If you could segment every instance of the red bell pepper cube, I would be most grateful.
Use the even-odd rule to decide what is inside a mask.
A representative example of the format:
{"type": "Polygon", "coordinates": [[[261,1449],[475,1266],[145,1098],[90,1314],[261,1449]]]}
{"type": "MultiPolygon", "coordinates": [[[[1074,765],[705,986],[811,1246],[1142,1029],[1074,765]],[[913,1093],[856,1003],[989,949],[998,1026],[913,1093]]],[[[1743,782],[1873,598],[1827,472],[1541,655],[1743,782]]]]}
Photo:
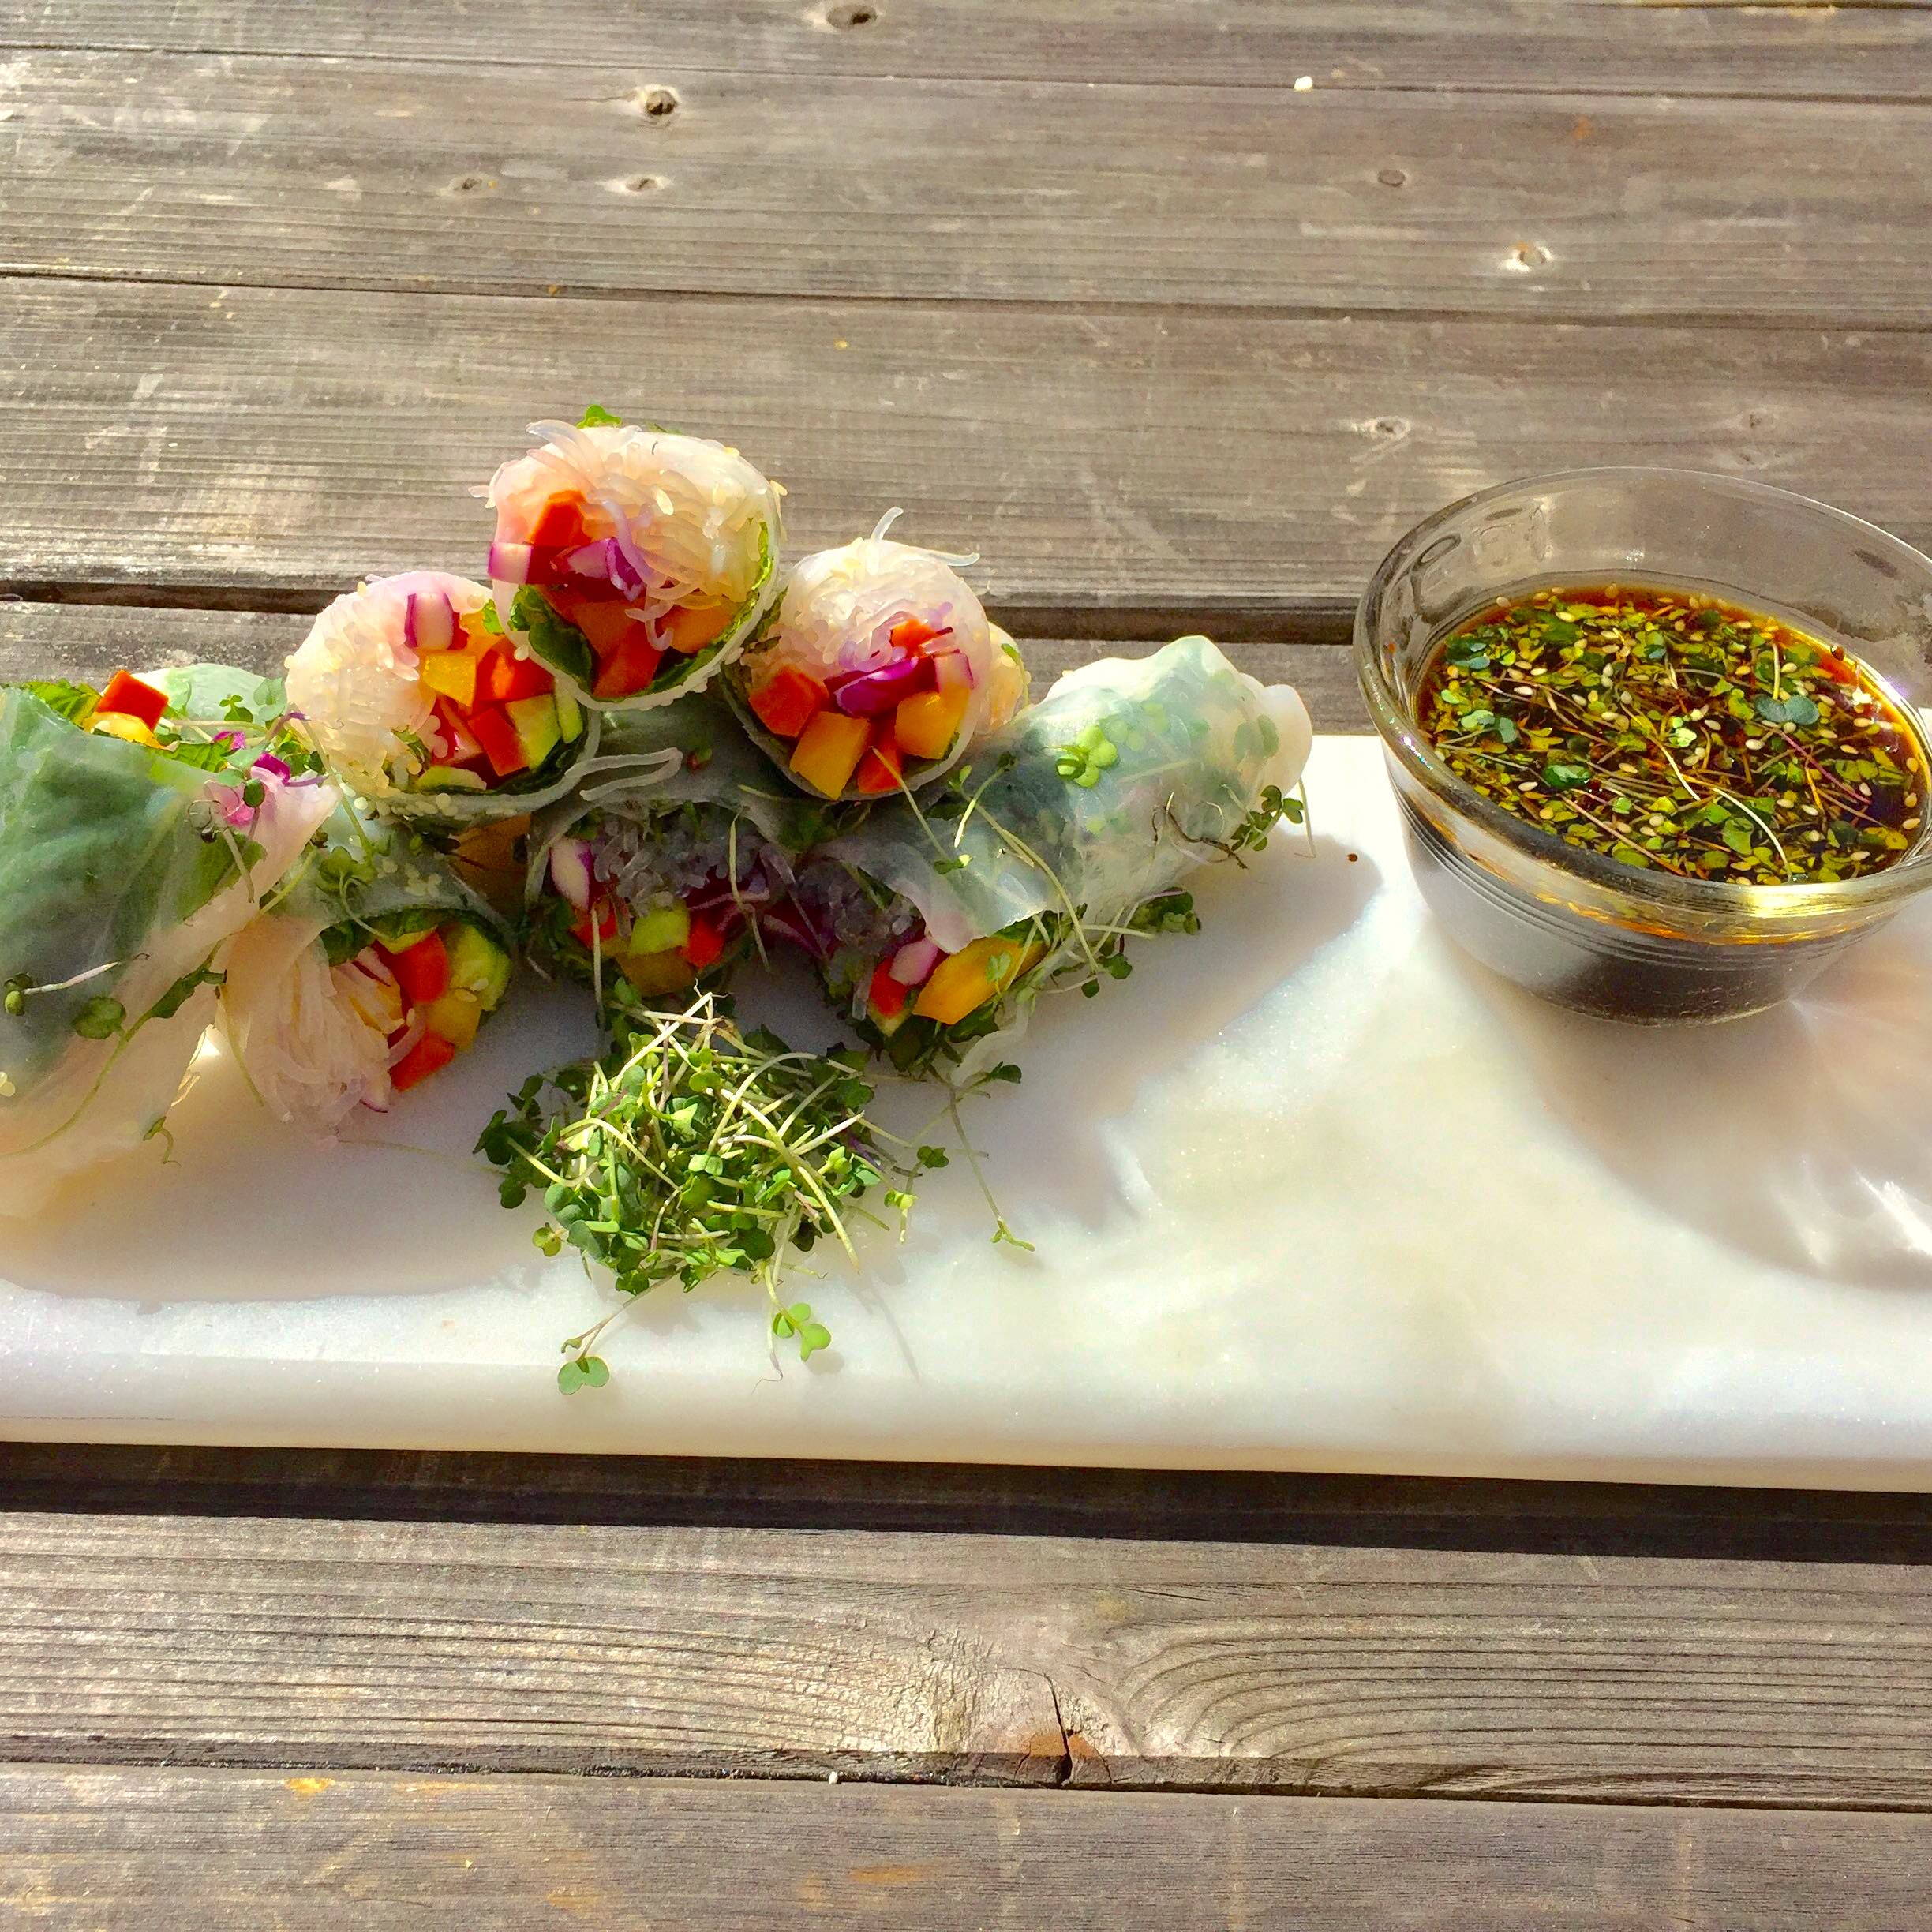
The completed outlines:
{"type": "Polygon", "coordinates": [[[919,618],[905,619],[893,627],[889,635],[890,642],[899,649],[910,652],[950,633],[948,630],[936,629],[919,618]]]}
{"type": "Polygon", "coordinates": [[[512,722],[501,707],[492,704],[473,710],[468,721],[470,729],[500,779],[507,778],[527,769],[528,762],[512,722]]]}
{"type": "Polygon", "coordinates": [[[553,608],[583,634],[599,661],[608,659],[625,641],[633,630],[642,627],[640,621],[619,597],[567,597],[556,593],[551,598],[553,608]]]}
{"type": "Polygon", "coordinates": [[[391,1085],[396,1092],[406,1092],[449,1065],[456,1056],[457,1050],[451,1042],[432,1032],[426,1032],[390,1070],[391,1085]]]}
{"type": "Polygon", "coordinates": [[[687,939],[679,949],[680,957],[697,972],[702,972],[717,962],[724,951],[725,938],[719,927],[703,914],[691,914],[687,939]]]}
{"type": "Polygon", "coordinates": [[[888,716],[875,725],[871,742],[861,760],[856,777],[856,788],[861,795],[876,796],[897,792],[901,787],[902,755],[893,732],[893,721],[888,716]]]}
{"type": "Polygon", "coordinates": [[[584,498],[574,495],[560,495],[550,498],[545,504],[526,541],[531,549],[575,549],[591,541],[583,523],[584,498]]]}
{"type": "Polygon", "coordinates": [[[812,717],[830,704],[829,695],[825,684],[809,674],[790,667],[779,669],[772,677],[749,693],[748,702],[755,716],[775,736],[795,740],[804,730],[812,717]]]}
{"type": "Polygon", "coordinates": [[[468,719],[450,699],[439,695],[433,701],[437,724],[450,748],[448,754],[438,762],[455,767],[466,767],[474,764],[482,755],[480,747],[470,728],[468,719]]]}
{"type": "Polygon", "coordinates": [[[572,936],[586,952],[593,949],[593,932],[598,949],[607,949],[617,937],[617,919],[614,903],[606,899],[595,902],[593,908],[579,913],[572,927],[572,936]]]}
{"type": "Polygon", "coordinates": [[[912,990],[892,977],[889,970],[890,960],[882,960],[872,974],[867,998],[872,1011],[884,1019],[895,1018],[903,1011],[912,990]]]}
{"type": "Polygon", "coordinates": [[[381,951],[409,1005],[419,1007],[432,1003],[448,990],[451,970],[447,947],[439,932],[432,930],[416,939],[413,944],[399,949],[381,948],[381,951]]]}
{"type": "Polygon", "coordinates": [[[133,717],[152,731],[166,712],[167,700],[163,692],[120,669],[112,676],[96,706],[97,711],[122,713],[133,717]]]}
{"type": "Polygon", "coordinates": [[[507,642],[496,643],[479,668],[477,689],[479,702],[500,705],[531,696],[547,695],[555,689],[555,679],[548,669],[534,657],[518,654],[507,642]]]}
{"type": "Polygon", "coordinates": [[[649,689],[653,681],[664,653],[651,642],[648,632],[642,625],[633,625],[625,637],[601,665],[593,686],[593,696],[601,700],[618,700],[649,689]]]}

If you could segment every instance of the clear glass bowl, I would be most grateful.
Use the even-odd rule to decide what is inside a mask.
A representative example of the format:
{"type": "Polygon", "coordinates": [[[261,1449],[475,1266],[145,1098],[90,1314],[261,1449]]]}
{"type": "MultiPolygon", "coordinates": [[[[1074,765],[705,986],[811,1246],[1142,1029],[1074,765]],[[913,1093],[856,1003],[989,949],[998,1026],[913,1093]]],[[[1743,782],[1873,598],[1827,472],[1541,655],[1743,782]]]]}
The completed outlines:
{"type": "Polygon", "coordinates": [[[1494,600],[1544,587],[1629,584],[1705,592],[1774,616],[1862,660],[1915,718],[1932,702],[1932,560],[1872,525],[1821,504],[1754,482],[1690,472],[1631,467],[1574,470],[1509,483],[1452,504],[1416,526],[1384,558],[1360,603],[1354,632],[1357,669],[1403,813],[1412,863],[1423,896],[1452,936],[1475,957],[1534,994],[1598,1015],[1644,1022],[1727,1019],[1765,1009],[1798,990],[1848,945],[1881,923],[1932,880],[1932,830],[1891,867],[1855,880],[1769,886],[1686,880],[1582,851],[1496,807],[1451,773],[1417,727],[1413,701],[1436,646],[1450,630],[1494,600]]]}

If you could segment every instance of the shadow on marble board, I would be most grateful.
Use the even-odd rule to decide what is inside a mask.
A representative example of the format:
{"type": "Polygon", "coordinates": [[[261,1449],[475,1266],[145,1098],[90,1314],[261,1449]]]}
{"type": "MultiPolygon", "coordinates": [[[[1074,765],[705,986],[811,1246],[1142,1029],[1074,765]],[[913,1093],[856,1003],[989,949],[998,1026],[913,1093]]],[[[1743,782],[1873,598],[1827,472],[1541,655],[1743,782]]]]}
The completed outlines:
{"type": "Polygon", "coordinates": [[[1878,1290],[1932,1290],[1932,919],[1902,918],[1840,960],[1799,998],[1763,1013],[1713,1026],[1639,1027],[1567,1013],[1521,992],[1445,943],[1443,949],[1498,1014],[1521,1049],[1550,1110],[1616,1175],[1670,1215],[1759,1260],[1821,1279],[1878,1290]]]}
{"type": "MultiPolygon", "coordinates": [[[[1189,880],[1204,926],[1197,936],[1143,940],[1130,949],[1136,970],[1089,1000],[1073,992],[1047,996],[1012,1057],[1024,1069],[1019,1085],[994,1084],[964,1103],[962,1117],[1002,1211],[1023,1237],[1037,1220],[1072,1215],[1093,1230],[1134,1208],[1107,1141],[1108,1124],[1129,1110],[1140,1088],[1181,1066],[1353,924],[1381,883],[1378,868],[1364,855],[1325,836],[1305,843],[1297,835],[1276,841],[1244,871],[1218,866],[1189,880]]],[[[885,1327],[909,1372],[918,1367],[894,1317],[894,1294],[927,1254],[966,1241],[984,1244],[987,1268],[1043,1271],[1046,1260],[1008,1245],[991,1246],[992,1215],[961,1159],[924,1180],[910,1238],[904,1246],[876,1234],[864,1242],[858,1271],[822,1249],[812,1259],[885,1327]]],[[[957,1145],[941,1094],[927,1084],[883,1085],[874,1112],[907,1139],[957,1145]]],[[[752,983],[741,1003],[747,1017],[767,1021],[790,1039],[826,1043],[825,1015],[801,1008],[797,983],[782,975],[752,983]]],[[[664,1337],[696,1325],[683,1296],[648,1297],[627,1316],[627,1327],[664,1337]]],[[[703,1294],[762,1296],[747,1283],[707,1285],[703,1294]]],[[[811,1282],[801,1275],[796,1292],[810,1299],[811,1282]]]]}
{"type": "MultiPolygon", "coordinates": [[[[414,1295],[489,1282],[541,1299],[550,1271],[530,1247],[536,1210],[507,1215],[496,1204],[496,1178],[470,1152],[478,1131],[506,1093],[531,1071],[559,1065],[592,1047],[588,998],[575,990],[522,986],[513,1015],[484,1032],[474,1051],[388,1117],[359,1120],[331,1149],[267,1119],[230,1063],[213,1058],[172,1118],[174,1158],[151,1144],[70,1185],[52,1211],[32,1222],[0,1223],[0,1280],[44,1292],[159,1305],[414,1295]]],[[[1013,1215],[1049,1202],[1099,1221],[1118,1204],[1118,1186],[1101,1142],[1105,1121],[1126,1108],[1138,1084],[1178,1065],[1351,921],[1375,888],[1375,869],[1331,841],[1279,842],[1241,874],[1233,867],[1212,868],[1196,883],[1206,929],[1198,938],[1146,941],[1135,947],[1136,974],[1089,1002],[1069,994],[1040,1017],[1020,1051],[1028,1080],[973,1102],[970,1124],[977,1145],[1036,1150],[1038,1159],[999,1163],[1013,1215]]],[[[747,973],[739,1004],[747,1021],[769,1020],[799,1045],[829,1044],[839,1030],[801,971],[747,973]]],[[[927,1184],[935,1226],[970,1226],[983,1213],[964,1166],[927,1184]]],[[[867,1244],[855,1287],[871,1306],[887,1309],[904,1252],[882,1238],[867,1244]]],[[[630,1319],[646,1329],[674,1333],[694,1319],[685,1296],[647,1297],[630,1319]]],[[[934,1095],[925,1089],[886,1098],[909,1129],[930,1125],[934,1095]]],[[[707,1284],[703,1296],[762,1303],[763,1290],[733,1281],[707,1284]]]]}

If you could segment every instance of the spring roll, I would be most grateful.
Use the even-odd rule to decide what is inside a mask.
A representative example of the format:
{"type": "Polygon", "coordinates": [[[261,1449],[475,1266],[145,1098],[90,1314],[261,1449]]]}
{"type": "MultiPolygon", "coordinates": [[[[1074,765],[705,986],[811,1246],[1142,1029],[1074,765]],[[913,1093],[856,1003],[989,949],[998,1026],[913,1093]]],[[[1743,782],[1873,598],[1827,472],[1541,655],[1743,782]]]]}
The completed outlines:
{"type": "Polygon", "coordinates": [[[807,556],[789,575],[773,619],[729,675],[728,686],[755,739],[803,790],[832,799],[877,797],[930,785],[956,766],[987,734],[1003,726],[1025,702],[1025,668],[1011,638],[990,623],[977,597],[953,567],[963,561],[888,539],[893,510],[870,537],[807,556]]]}
{"type": "Polygon", "coordinates": [[[987,742],[936,798],[889,803],[822,851],[803,874],[796,901],[828,993],[902,1070],[969,1079],[1018,1038],[1040,993],[1055,987],[1090,986],[1125,970],[1121,951],[1134,933],[1193,929],[1192,901],[1178,888],[1200,865],[1237,854],[1261,837],[1300,775],[1312,736],[1304,706],[1290,687],[1264,687],[1236,669],[1207,638],[1189,637],[1140,660],[1102,660],[1064,676],[1041,702],[987,742]]]}
{"type": "Polygon", "coordinates": [[[632,710],[651,708],[702,688],[742,650],[776,597],[776,565],[782,541],[779,489],[736,451],[704,439],[627,425],[595,409],[578,425],[550,421],[530,425],[540,446],[499,469],[485,494],[497,518],[489,565],[497,605],[511,634],[586,703],[632,710]]]}
{"type": "Polygon", "coordinates": [[[380,1112],[470,1049],[482,1023],[500,1006],[512,975],[509,934],[502,920],[419,838],[344,803],[280,898],[238,937],[230,951],[219,1005],[223,1030],[255,1091],[271,1113],[327,1137],[360,1107],[380,1112]]]}
{"type": "Polygon", "coordinates": [[[701,692],[672,706],[612,718],[575,799],[553,809],[534,829],[527,890],[529,942],[538,963],[603,987],[617,978],[649,1001],[721,983],[789,898],[799,857],[828,829],[822,811],[789,791],[743,732],[732,710],[717,695],[701,692]]]}
{"type": "Polygon", "coordinates": [[[338,799],[284,728],[279,684],[216,666],[136,676],[119,672],[101,689],[54,682],[0,690],[0,1215],[35,1212],[58,1183],[161,1133],[212,1019],[230,943],[293,870],[338,799]]]}
{"type": "Polygon", "coordinates": [[[480,584],[440,571],[415,571],[366,582],[327,606],[286,665],[288,696],[306,735],[333,771],[383,814],[421,825],[474,826],[533,811],[567,791],[576,767],[594,748],[597,727],[550,671],[517,641],[504,636],[487,590],[480,584]]]}

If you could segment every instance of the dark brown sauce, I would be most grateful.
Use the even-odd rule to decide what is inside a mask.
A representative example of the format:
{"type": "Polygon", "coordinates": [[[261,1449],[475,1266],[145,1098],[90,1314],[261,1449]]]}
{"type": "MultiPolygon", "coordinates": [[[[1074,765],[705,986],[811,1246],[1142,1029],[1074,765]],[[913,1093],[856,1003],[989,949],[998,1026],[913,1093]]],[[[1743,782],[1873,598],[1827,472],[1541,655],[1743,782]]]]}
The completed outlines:
{"type": "Polygon", "coordinates": [[[1425,672],[1415,699],[1418,724],[1449,768],[1496,805],[1572,845],[1631,867],[1690,878],[1758,885],[1827,882],[1866,875],[1897,863],[1923,837],[1928,750],[1920,727],[1859,661],[1775,618],[1709,596],[1643,585],[1539,589],[1491,605],[1447,633],[1425,672]]]}

